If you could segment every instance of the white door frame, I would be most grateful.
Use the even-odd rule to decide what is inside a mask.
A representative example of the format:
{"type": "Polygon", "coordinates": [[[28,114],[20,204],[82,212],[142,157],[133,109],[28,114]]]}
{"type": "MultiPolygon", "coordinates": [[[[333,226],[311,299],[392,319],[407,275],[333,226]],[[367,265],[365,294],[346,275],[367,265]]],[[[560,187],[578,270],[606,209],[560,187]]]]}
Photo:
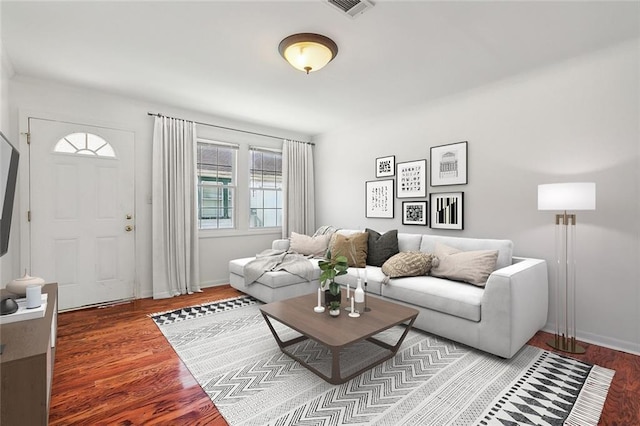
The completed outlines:
{"type": "MultiPolygon", "coordinates": [[[[19,276],[23,275],[25,270],[31,271],[31,227],[27,216],[30,209],[30,165],[29,146],[27,142],[27,134],[29,130],[29,118],[48,120],[76,124],[83,124],[88,126],[101,127],[134,133],[134,147],[136,131],[121,124],[83,116],[64,114],[55,112],[26,109],[19,109],[18,113],[19,119],[18,130],[19,134],[18,143],[21,156],[19,168],[18,190],[19,198],[19,213],[18,217],[20,238],[20,252],[19,259],[20,271],[19,276]]],[[[136,231],[134,235],[134,281],[133,285],[134,299],[138,299],[140,295],[140,283],[138,277],[139,270],[135,259],[138,244],[136,231]]],[[[135,184],[136,178],[135,159],[133,163],[134,195],[133,214],[136,218],[136,206],[137,202],[135,184]]]]}

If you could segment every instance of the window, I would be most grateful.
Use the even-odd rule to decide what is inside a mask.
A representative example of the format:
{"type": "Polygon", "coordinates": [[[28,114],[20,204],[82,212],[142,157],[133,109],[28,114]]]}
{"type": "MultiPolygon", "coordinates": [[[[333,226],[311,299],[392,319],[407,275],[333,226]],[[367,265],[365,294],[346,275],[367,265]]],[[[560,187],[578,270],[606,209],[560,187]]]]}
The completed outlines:
{"type": "Polygon", "coordinates": [[[234,228],[234,224],[236,180],[236,162],[237,146],[209,141],[200,140],[197,145],[198,209],[199,229],[225,229],[234,228]]]}
{"type": "Polygon", "coordinates": [[[95,156],[100,157],[115,158],[115,152],[113,148],[109,143],[99,136],[89,133],[73,133],[64,137],[57,142],[54,148],[54,152],[58,153],[78,155],[95,156]]]}
{"type": "Polygon", "coordinates": [[[282,193],[282,153],[265,149],[255,148],[250,148],[250,184],[250,211],[249,224],[250,228],[257,228],[278,227],[282,225],[283,194],[282,193]]]}

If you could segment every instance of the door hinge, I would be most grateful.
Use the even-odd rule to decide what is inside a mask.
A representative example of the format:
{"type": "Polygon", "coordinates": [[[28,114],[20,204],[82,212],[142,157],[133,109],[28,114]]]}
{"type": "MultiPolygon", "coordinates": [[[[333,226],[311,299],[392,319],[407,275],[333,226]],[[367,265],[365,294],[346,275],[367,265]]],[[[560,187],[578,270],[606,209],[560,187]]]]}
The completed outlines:
{"type": "Polygon", "coordinates": [[[31,211],[29,211],[31,210],[27,211],[27,221],[30,222],[31,222],[31,211]]]}
{"type": "Polygon", "coordinates": [[[30,132],[23,132],[25,133],[21,133],[26,136],[27,144],[30,145],[31,141],[31,136],[30,132]]]}

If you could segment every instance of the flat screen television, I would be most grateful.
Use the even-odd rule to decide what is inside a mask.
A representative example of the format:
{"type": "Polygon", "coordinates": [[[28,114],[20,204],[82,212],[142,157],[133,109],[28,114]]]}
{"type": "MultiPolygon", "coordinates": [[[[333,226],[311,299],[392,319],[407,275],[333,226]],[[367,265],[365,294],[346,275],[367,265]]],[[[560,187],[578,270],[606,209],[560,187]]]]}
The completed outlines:
{"type": "Polygon", "coordinates": [[[19,152],[9,141],[1,131],[0,134],[0,201],[2,201],[2,215],[0,221],[0,257],[7,253],[8,249],[12,215],[15,196],[17,177],[18,172],[19,152]]]}

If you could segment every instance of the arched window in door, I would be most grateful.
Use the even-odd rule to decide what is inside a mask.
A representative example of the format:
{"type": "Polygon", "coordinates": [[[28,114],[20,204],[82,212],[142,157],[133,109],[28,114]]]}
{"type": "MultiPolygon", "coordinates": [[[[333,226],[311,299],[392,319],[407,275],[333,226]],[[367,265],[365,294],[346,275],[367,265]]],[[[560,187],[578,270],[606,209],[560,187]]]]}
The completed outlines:
{"type": "Polygon", "coordinates": [[[115,158],[116,156],[113,147],[105,140],[101,137],[91,133],[72,133],[59,140],[55,146],[54,152],[59,153],[92,156],[110,158],[115,158]]]}

